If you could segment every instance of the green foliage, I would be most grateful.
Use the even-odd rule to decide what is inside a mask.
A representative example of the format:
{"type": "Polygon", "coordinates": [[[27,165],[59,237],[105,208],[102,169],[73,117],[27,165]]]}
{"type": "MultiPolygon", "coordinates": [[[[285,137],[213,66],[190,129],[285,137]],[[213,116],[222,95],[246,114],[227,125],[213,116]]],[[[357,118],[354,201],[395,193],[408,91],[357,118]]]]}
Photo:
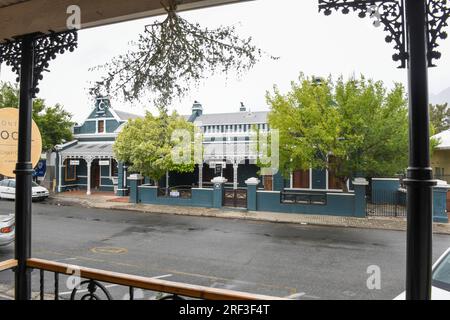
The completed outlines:
{"type": "Polygon", "coordinates": [[[429,109],[430,121],[434,128],[436,133],[440,133],[441,132],[449,129],[450,127],[450,110],[447,103],[443,104],[434,104],[436,105],[431,104],[429,105],[429,109]]]}
{"type": "Polygon", "coordinates": [[[373,177],[380,176],[387,176],[402,172],[407,165],[408,153],[408,120],[404,89],[400,84],[396,84],[393,89],[388,91],[380,81],[367,80],[363,77],[346,81],[341,77],[334,83],[331,78],[320,82],[301,75],[298,83],[292,82],[290,93],[283,96],[276,87],[273,94],[267,93],[267,100],[271,107],[269,121],[271,128],[280,129],[280,170],[286,175],[292,170],[312,168],[327,169],[334,173],[341,183],[343,189],[346,190],[346,182],[351,176],[360,175],[373,177]]]}
{"type": "MultiPolygon", "coordinates": [[[[41,133],[42,138],[43,152],[51,150],[56,145],[73,139],[72,130],[73,123],[71,120],[72,115],[64,110],[62,106],[58,104],[54,106],[46,106],[44,99],[33,99],[33,118],[37,125],[41,133]]],[[[11,107],[18,108],[19,104],[19,89],[17,84],[11,84],[6,82],[4,83],[0,83],[0,108],[11,107]]]]}
{"type": "Polygon", "coordinates": [[[194,125],[175,113],[170,116],[164,113],[157,117],[148,112],[145,117],[133,120],[129,120],[116,139],[113,149],[118,160],[130,165],[130,169],[143,175],[152,178],[156,183],[167,171],[186,172],[192,172],[194,169],[194,162],[190,161],[187,163],[176,163],[172,157],[172,151],[178,140],[172,141],[172,133],[177,129],[187,129],[190,135],[190,141],[184,141],[189,144],[189,149],[192,149],[190,143],[193,139],[194,125]]]}
{"type": "Polygon", "coordinates": [[[93,68],[95,70],[103,70],[106,75],[91,88],[92,95],[110,95],[123,98],[128,101],[142,98],[147,93],[152,94],[154,104],[160,108],[170,104],[173,98],[183,97],[187,92],[209,73],[219,72],[223,74],[233,70],[240,74],[252,68],[259,60],[263,52],[254,45],[251,38],[243,39],[238,36],[234,27],[222,26],[216,29],[203,28],[198,23],[191,23],[180,16],[177,12],[177,0],[168,0],[167,15],[163,22],[159,21],[147,26],[136,42],[132,43],[133,49],[122,55],[116,57],[104,65],[93,68]]]}

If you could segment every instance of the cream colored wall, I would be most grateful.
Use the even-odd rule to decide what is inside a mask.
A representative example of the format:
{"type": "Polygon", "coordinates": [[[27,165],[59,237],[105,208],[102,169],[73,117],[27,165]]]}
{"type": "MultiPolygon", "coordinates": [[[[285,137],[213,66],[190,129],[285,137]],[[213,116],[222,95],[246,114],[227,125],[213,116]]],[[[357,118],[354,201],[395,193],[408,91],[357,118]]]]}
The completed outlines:
{"type": "Polygon", "coordinates": [[[431,158],[431,164],[433,171],[434,175],[436,173],[435,169],[436,167],[443,168],[444,168],[444,175],[449,176],[445,178],[447,179],[450,184],[450,150],[435,150],[431,158]]]}

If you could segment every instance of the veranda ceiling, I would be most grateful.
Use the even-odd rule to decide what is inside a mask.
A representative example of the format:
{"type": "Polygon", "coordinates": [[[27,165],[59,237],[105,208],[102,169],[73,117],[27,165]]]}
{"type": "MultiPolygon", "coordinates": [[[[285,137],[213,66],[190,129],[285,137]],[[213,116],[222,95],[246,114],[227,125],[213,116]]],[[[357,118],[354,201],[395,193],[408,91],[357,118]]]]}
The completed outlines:
{"type": "MultiPolygon", "coordinates": [[[[66,22],[68,17],[67,8],[72,5],[76,5],[80,7],[81,11],[81,27],[86,28],[98,26],[141,18],[158,15],[165,12],[161,4],[161,0],[49,0],[0,0],[0,42],[13,37],[35,32],[62,31],[67,29],[66,22]]],[[[230,3],[244,2],[252,0],[183,0],[179,7],[180,11],[203,8],[230,3]]]]}

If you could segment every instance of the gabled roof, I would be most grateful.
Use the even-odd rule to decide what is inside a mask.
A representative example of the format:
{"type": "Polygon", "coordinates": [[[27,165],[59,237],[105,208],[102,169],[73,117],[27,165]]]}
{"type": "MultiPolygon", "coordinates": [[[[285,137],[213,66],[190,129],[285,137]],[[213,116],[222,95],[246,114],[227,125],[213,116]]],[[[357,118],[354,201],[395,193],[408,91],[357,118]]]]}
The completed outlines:
{"type": "Polygon", "coordinates": [[[113,110],[117,115],[120,119],[126,121],[132,119],[142,118],[143,116],[122,111],[114,109],[113,110]]]}
{"type": "Polygon", "coordinates": [[[244,111],[240,112],[227,113],[207,114],[203,114],[197,117],[194,121],[202,124],[200,125],[218,125],[241,124],[250,124],[267,123],[267,117],[270,111],[261,111],[253,112],[244,111]]]}
{"type": "Polygon", "coordinates": [[[439,144],[437,147],[438,150],[443,150],[450,149],[450,129],[449,129],[433,136],[433,138],[437,139],[439,140],[439,144]]]}

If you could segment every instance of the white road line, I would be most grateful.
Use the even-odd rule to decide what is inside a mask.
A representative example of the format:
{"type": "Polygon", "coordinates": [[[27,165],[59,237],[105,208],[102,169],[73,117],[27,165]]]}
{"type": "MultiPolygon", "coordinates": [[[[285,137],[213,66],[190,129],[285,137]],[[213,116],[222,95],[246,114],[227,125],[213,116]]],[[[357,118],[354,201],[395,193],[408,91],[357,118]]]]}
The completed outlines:
{"type": "Polygon", "coordinates": [[[0,298],[6,299],[9,300],[14,300],[14,298],[10,296],[6,295],[0,294],[0,298]]]}
{"type": "MultiPolygon", "coordinates": [[[[65,295],[72,294],[73,289],[72,291],[68,291],[60,293],[59,292],[60,297],[61,295],[65,295]]],[[[119,286],[118,284],[112,284],[110,285],[106,285],[105,288],[109,288],[119,286]]],[[[88,292],[88,290],[87,289],[83,289],[81,290],[77,290],[77,293],[81,293],[88,292]]]]}
{"type": "Polygon", "coordinates": [[[301,293],[295,293],[284,297],[284,298],[289,299],[296,299],[301,297],[305,295],[307,293],[303,292],[299,292],[301,293]]]}
{"type": "Polygon", "coordinates": [[[77,258],[72,257],[70,258],[66,258],[54,260],[52,261],[58,262],[72,260],[77,260],[77,258]]]}
{"type": "Polygon", "coordinates": [[[164,275],[152,277],[150,278],[155,279],[159,279],[173,276],[173,274],[166,274],[164,275]]]}
{"type": "MultiPolygon", "coordinates": [[[[163,275],[152,277],[152,279],[158,279],[165,278],[173,276],[172,274],[167,274],[163,275]]],[[[64,295],[72,294],[72,291],[65,291],[67,292],[63,292],[59,293],[60,297],[62,295],[64,295]]],[[[109,285],[106,285],[105,288],[109,288],[119,286],[118,284],[113,284],[109,285]]],[[[78,290],[77,293],[81,293],[88,292],[88,290],[86,289],[81,289],[83,290],[78,290]]],[[[76,259],[75,257],[74,259],[76,259]]]]}

